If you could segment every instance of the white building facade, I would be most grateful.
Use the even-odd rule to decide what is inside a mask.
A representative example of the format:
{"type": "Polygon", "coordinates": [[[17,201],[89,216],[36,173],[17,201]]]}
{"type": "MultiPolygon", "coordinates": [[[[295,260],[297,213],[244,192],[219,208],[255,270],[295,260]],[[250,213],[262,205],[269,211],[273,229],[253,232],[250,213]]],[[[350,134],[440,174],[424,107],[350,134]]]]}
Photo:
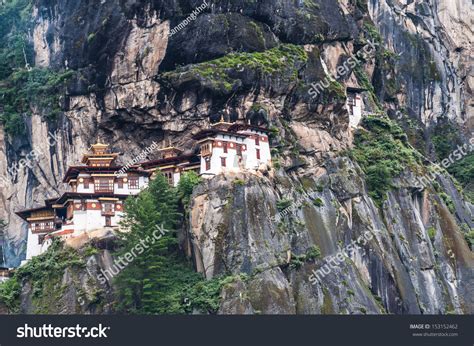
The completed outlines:
{"type": "Polygon", "coordinates": [[[212,128],[201,132],[195,136],[200,146],[201,163],[200,170],[201,175],[205,177],[210,177],[227,172],[236,172],[244,170],[257,170],[263,165],[271,166],[271,154],[268,134],[266,129],[249,125],[224,123],[222,122],[217,124],[212,128]]]}
{"type": "Polygon", "coordinates": [[[356,128],[359,124],[362,118],[364,107],[362,93],[367,90],[363,89],[354,87],[347,87],[347,93],[346,106],[348,110],[349,114],[349,123],[352,128],[356,128]]]}

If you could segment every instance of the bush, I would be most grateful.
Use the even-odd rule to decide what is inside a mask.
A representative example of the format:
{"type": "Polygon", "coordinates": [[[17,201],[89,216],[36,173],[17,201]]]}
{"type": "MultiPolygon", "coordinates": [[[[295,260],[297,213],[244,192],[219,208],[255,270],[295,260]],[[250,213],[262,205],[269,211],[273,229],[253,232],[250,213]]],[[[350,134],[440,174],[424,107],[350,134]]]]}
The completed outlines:
{"type": "Polygon", "coordinates": [[[444,203],[452,214],[454,214],[456,209],[453,201],[450,196],[443,192],[441,192],[440,194],[439,192],[439,196],[443,201],[444,203]]]}
{"type": "Polygon", "coordinates": [[[471,249],[472,250],[474,246],[474,230],[470,230],[469,232],[465,234],[465,238],[468,244],[471,249]]]}
{"type": "Polygon", "coordinates": [[[19,298],[21,290],[21,286],[16,278],[12,278],[0,284],[0,302],[6,305],[10,313],[18,312],[19,308],[19,298]]]}
{"type": "Polygon", "coordinates": [[[189,204],[190,198],[194,189],[194,187],[198,185],[201,181],[201,179],[197,173],[193,171],[188,171],[181,176],[177,189],[178,189],[178,195],[183,205],[187,206],[189,204]]]}
{"type": "Polygon", "coordinates": [[[428,230],[428,235],[431,241],[434,241],[435,240],[436,232],[436,228],[434,227],[429,227],[428,230]]]}
{"type": "Polygon", "coordinates": [[[24,124],[21,116],[24,114],[29,115],[31,111],[31,104],[37,107],[43,112],[48,114],[48,118],[53,119],[61,112],[59,98],[65,87],[67,80],[75,73],[71,71],[61,72],[55,72],[48,69],[43,69],[35,68],[30,71],[24,70],[20,70],[12,73],[0,86],[0,93],[4,106],[3,112],[0,115],[0,121],[4,124],[6,132],[14,137],[24,133],[24,124]]]}
{"type": "Polygon", "coordinates": [[[321,198],[317,198],[313,200],[313,205],[317,207],[320,207],[324,205],[324,203],[322,199],[321,198]]]}
{"type": "Polygon", "coordinates": [[[240,186],[244,186],[245,184],[245,180],[240,179],[236,179],[232,182],[236,185],[240,186]]]}
{"type": "Polygon", "coordinates": [[[280,212],[291,206],[292,202],[292,200],[286,198],[280,199],[282,200],[277,201],[277,208],[280,212]]]}
{"type": "Polygon", "coordinates": [[[379,206],[385,198],[387,193],[392,187],[392,179],[400,175],[407,167],[417,172],[421,165],[420,154],[408,146],[406,136],[400,127],[387,118],[381,117],[367,116],[362,122],[362,128],[356,134],[354,143],[355,147],[350,151],[349,155],[358,162],[365,174],[369,194],[379,206]]]}
{"type": "Polygon", "coordinates": [[[312,245],[306,252],[306,259],[309,260],[313,260],[318,258],[321,256],[321,252],[319,247],[316,245],[312,245]]]}

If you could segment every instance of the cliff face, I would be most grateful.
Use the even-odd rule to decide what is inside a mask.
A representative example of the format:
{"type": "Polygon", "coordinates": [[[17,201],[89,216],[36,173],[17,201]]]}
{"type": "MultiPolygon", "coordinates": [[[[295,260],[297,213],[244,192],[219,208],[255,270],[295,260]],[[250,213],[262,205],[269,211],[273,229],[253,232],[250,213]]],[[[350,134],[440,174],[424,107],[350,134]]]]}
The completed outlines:
{"type": "MultiPolygon", "coordinates": [[[[470,52],[473,34],[469,11],[463,9],[472,8],[472,4],[467,1],[450,1],[440,0],[434,1],[430,4],[424,1],[375,1],[369,1],[369,11],[382,36],[387,47],[401,57],[394,67],[403,91],[396,95],[398,100],[406,103],[417,116],[426,124],[433,124],[439,117],[446,115],[450,118],[463,123],[469,118],[473,116],[472,101],[473,73],[470,67],[470,52]]],[[[470,122],[469,132],[473,129],[470,122]]]]}
{"type": "Polygon", "coordinates": [[[11,136],[0,125],[0,175],[8,177],[9,183],[0,190],[0,217],[8,222],[8,263],[16,266],[24,255],[25,225],[12,213],[25,207],[31,207],[64,191],[61,179],[68,165],[78,162],[89,145],[100,137],[122,153],[121,161],[126,162],[153,142],[168,141],[191,152],[196,151],[191,135],[220,118],[266,120],[274,130],[272,140],[275,170],[252,175],[217,177],[197,187],[189,212],[189,219],[182,235],[187,253],[194,258],[198,270],[211,277],[228,272],[250,274],[251,279],[228,286],[223,293],[221,313],[422,313],[473,312],[473,256],[463,236],[462,223],[472,228],[472,205],[465,201],[446,174],[437,177],[436,190],[432,184],[420,192],[414,183],[412,168],[406,167],[391,185],[386,200],[378,206],[368,192],[365,175],[355,159],[346,156],[354,138],[346,105],[343,85],[359,85],[369,90],[363,96],[367,112],[385,110],[405,129],[414,121],[422,139],[409,141],[431,159],[435,156],[430,135],[443,117],[456,124],[460,143],[466,142],[472,128],[472,74],[468,63],[472,32],[468,21],[467,0],[451,1],[357,1],[342,0],[286,1],[207,1],[208,7],[175,35],[168,34],[203,3],[199,1],[105,1],[88,3],[74,1],[36,0],[32,4],[28,39],[34,49],[34,65],[38,68],[74,71],[59,101],[62,112],[57,118],[49,118],[46,110],[31,104],[31,115],[22,117],[26,127],[25,136],[11,136]],[[370,41],[378,43],[378,49],[313,99],[308,92],[313,83],[338,74],[337,68],[370,41]],[[313,286],[310,275],[325,264],[324,257],[335,253],[367,231],[371,239],[358,247],[339,265],[313,286]],[[274,220],[283,199],[297,200],[310,190],[318,194],[300,203],[293,214],[274,220]],[[13,176],[6,171],[35,149],[43,155],[29,167],[23,165],[13,176]],[[314,245],[320,248],[321,256],[307,256],[314,245]]]}

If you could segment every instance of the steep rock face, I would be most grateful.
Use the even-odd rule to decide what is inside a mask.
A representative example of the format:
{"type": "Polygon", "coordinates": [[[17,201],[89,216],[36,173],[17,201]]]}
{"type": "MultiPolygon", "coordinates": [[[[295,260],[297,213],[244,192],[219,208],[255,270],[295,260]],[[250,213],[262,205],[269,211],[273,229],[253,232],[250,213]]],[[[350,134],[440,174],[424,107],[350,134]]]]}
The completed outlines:
{"type": "MultiPolygon", "coordinates": [[[[224,290],[220,313],[383,313],[469,313],[473,312],[472,291],[474,257],[453,217],[438,197],[428,191],[416,193],[408,181],[400,182],[400,190],[392,191],[380,211],[366,194],[359,170],[348,161],[339,159],[332,163],[338,169],[329,171],[314,182],[278,172],[274,178],[252,175],[227,176],[213,179],[200,186],[195,192],[189,220],[188,253],[194,257],[197,268],[209,278],[227,273],[244,273],[250,276],[247,282],[238,281],[224,290]],[[278,200],[289,197],[295,204],[295,212],[278,218],[278,200]],[[304,263],[297,263],[315,244],[321,249],[321,256],[315,260],[303,259],[304,263]],[[310,279],[312,272],[322,268],[327,272],[316,282],[310,279]],[[358,240],[362,234],[366,238],[350,251],[342,251],[354,240],[358,240]],[[338,266],[329,259],[339,252],[342,257],[338,266]],[[302,198],[302,191],[306,191],[312,198],[302,198]]],[[[462,200],[456,191],[452,198],[462,200]]]]}
{"type": "Polygon", "coordinates": [[[104,278],[102,273],[110,270],[113,264],[113,260],[108,250],[101,250],[96,255],[85,256],[85,262],[84,266],[70,266],[65,269],[59,279],[50,279],[45,283],[41,291],[35,291],[34,282],[29,278],[23,279],[20,300],[19,312],[25,314],[107,314],[113,312],[114,297],[112,288],[104,278]]]}
{"type": "MultiPolygon", "coordinates": [[[[402,181],[380,210],[368,196],[362,172],[355,163],[335,157],[351,146],[353,133],[349,126],[343,84],[366,86],[360,73],[349,72],[314,99],[308,93],[311,84],[331,75],[373,35],[371,17],[383,36],[383,49],[402,56],[390,67],[372,53],[359,67],[373,85],[383,107],[396,111],[402,108],[428,126],[444,113],[461,124],[470,116],[472,81],[468,68],[469,27],[459,0],[454,8],[439,0],[431,7],[420,1],[400,3],[377,1],[362,2],[321,0],[317,1],[209,1],[209,8],[171,38],[168,32],[182,22],[202,1],[132,1],[83,3],[75,1],[35,1],[31,39],[37,67],[74,70],[62,103],[63,113],[57,120],[47,120],[39,110],[26,120],[27,137],[9,138],[0,125],[0,175],[8,177],[10,184],[0,190],[0,217],[8,221],[8,257],[10,265],[17,265],[23,255],[26,230],[14,212],[60,194],[65,188],[60,180],[67,166],[78,162],[89,145],[100,137],[122,153],[121,162],[127,162],[153,142],[170,141],[192,153],[196,151],[191,135],[223,116],[228,120],[262,118],[277,130],[272,143],[279,154],[273,171],[253,175],[216,177],[197,188],[191,208],[186,250],[195,260],[197,269],[210,277],[226,273],[247,273],[250,277],[225,288],[220,313],[368,313],[473,312],[473,302],[464,300],[472,286],[472,256],[455,223],[472,224],[472,206],[466,205],[449,178],[439,178],[441,187],[451,198],[455,207],[454,217],[431,189],[414,196],[412,184],[402,181]],[[368,230],[373,238],[355,251],[314,286],[308,277],[324,265],[323,259],[368,230]],[[295,215],[276,222],[277,202],[284,197],[297,200],[302,190],[316,190],[317,200],[302,204],[295,215]],[[37,147],[44,154],[30,167],[23,167],[12,177],[6,170],[37,147]],[[322,250],[319,259],[297,260],[316,244],[322,250]],[[47,144],[48,132],[55,135],[54,145],[47,144]],[[436,230],[433,241],[427,235],[431,226],[436,230]],[[234,52],[247,52],[250,56],[228,55],[234,52]],[[304,54],[287,44],[299,45],[304,54]]],[[[369,91],[362,96],[369,112],[379,108],[369,91]]],[[[68,312],[76,308],[64,302],[68,312]]],[[[26,301],[24,311],[32,311],[26,301]]]]}
{"type": "Polygon", "coordinates": [[[401,105],[409,107],[408,111],[416,115],[426,124],[437,121],[439,117],[443,115],[462,123],[474,116],[474,111],[472,107],[472,91],[474,75],[470,66],[472,40],[473,34],[469,8],[472,8],[472,3],[465,0],[459,0],[451,1],[439,0],[429,3],[422,1],[380,1],[368,0],[370,13],[386,42],[386,46],[399,55],[395,67],[401,87],[398,99],[401,105]]]}

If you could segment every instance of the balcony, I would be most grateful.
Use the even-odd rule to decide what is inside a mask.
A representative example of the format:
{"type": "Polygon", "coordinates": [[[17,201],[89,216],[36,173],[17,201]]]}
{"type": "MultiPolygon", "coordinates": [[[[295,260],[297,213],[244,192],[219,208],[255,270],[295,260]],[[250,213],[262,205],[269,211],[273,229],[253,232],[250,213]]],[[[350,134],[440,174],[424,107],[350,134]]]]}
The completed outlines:
{"type": "Polygon", "coordinates": [[[39,227],[31,228],[32,233],[35,234],[48,233],[56,231],[56,228],[49,226],[47,227],[39,227]]]}
{"type": "Polygon", "coordinates": [[[114,193],[114,191],[113,187],[100,187],[95,189],[95,193],[114,193]]]}
{"type": "Polygon", "coordinates": [[[105,212],[103,209],[101,215],[104,216],[115,216],[115,212],[112,210],[106,210],[105,212]]]}

